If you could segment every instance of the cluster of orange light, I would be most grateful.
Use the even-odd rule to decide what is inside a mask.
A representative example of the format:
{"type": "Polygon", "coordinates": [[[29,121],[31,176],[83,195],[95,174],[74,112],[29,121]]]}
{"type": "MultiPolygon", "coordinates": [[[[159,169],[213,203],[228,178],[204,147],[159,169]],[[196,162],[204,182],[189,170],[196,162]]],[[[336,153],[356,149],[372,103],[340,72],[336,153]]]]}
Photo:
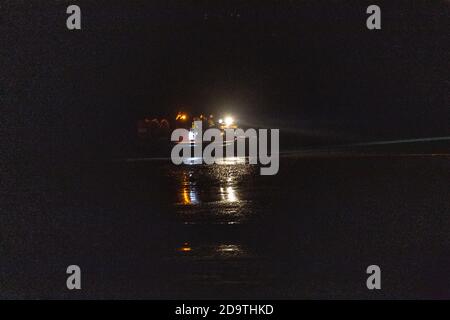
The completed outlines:
{"type": "Polygon", "coordinates": [[[192,249],[189,245],[189,243],[184,243],[183,246],[178,249],[180,251],[184,252],[188,252],[192,250],[192,249]]]}
{"type": "Polygon", "coordinates": [[[178,113],[176,117],[176,121],[177,120],[185,121],[187,119],[187,115],[184,113],[178,113]]]}

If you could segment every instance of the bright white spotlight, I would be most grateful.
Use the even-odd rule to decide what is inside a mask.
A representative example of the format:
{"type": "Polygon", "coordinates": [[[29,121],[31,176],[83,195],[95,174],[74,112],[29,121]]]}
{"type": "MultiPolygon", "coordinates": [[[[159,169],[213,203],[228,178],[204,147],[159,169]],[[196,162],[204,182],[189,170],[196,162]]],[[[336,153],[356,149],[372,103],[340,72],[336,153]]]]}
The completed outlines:
{"type": "Polygon", "coordinates": [[[226,117],[224,121],[225,121],[225,125],[229,126],[233,124],[233,120],[234,121],[232,117],[226,117]]]}
{"type": "Polygon", "coordinates": [[[219,119],[218,121],[221,125],[223,123],[223,119],[219,119]]]}

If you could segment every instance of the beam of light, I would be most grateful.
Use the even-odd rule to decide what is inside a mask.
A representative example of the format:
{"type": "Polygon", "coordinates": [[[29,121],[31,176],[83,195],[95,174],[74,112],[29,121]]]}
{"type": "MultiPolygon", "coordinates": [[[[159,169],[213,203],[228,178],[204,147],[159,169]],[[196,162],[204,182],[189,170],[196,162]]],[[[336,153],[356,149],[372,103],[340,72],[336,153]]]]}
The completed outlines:
{"type": "Polygon", "coordinates": [[[441,136],[439,137],[428,137],[424,138],[404,139],[391,140],[373,141],[356,143],[346,144],[342,144],[330,145],[321,147],[304,149],[284,151],[280,152],[280,155],[292,155],[305,153],[312,152],[320,152],[324,151],[328,152],[331,151],[340,150],[341,148],[352,147],[383,145],[406,144],[410,143],[425,142],[450,141],[450,136],[441,136]]]}
{"type": "Polygon", "coordinates": [[[448,137],[431,137],[425,138],[405,139],[395,140],[381,141],[377,141],[358,143],[343,145],[341,146],[357,146],[378,145],[396,144],[407,143],[423,142],[444,141],[450,141],[450,136],[446,136],[448,137]]]}

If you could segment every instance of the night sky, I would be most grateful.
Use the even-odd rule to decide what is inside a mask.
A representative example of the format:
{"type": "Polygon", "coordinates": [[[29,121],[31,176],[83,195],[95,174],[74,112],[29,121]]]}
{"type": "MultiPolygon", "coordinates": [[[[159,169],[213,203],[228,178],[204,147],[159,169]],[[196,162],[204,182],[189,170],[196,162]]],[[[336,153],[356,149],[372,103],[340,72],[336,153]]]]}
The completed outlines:
{"type": "Polygon", "coordinates": [[[450,135],[449,66],[449,1],[376,1],[382,12],[382,30],[371,31],[366,28],[366,8],[374,1],[245,1],[112,1],[2,1],[0,9],[0,70],[3,133],[16,150],[8,156],[36,153],[51,158],[63,155],[104,154],[121,150],[134,139],[136,119],[145,116],[171,117],[182,106],[192,112],[233,113],[244,125],[280,128],[282,133],[297,135],[301,145],[344,143],[450,135]],[[82,13],[82,31],[66,30],[66,9],[69,4],[80,5],[82,13]]]}

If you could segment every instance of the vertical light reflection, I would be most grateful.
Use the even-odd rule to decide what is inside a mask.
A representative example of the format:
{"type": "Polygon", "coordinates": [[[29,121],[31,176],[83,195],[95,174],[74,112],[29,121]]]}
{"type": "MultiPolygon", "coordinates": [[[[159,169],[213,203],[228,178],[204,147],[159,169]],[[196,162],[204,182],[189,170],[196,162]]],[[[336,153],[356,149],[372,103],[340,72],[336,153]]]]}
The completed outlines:
{"type": "Polygon", "coordinates": [[[199,203],[198,195],[197,193],[197,189],[195,185],[189,178],[193,174],[190,172],[186,173],[183,173],[183,176],[181,186],[181,200],[183,205],[194,205],[199,203]]]}
{"type": "Polygon", "coordinates": [[[221,199],[222,201],[231,203],[236,202],[240,201],[239,200],[236,194],[235,188],[232,186],[228,186],[224,187],[220,187],[220,191],[221,199]]]}

